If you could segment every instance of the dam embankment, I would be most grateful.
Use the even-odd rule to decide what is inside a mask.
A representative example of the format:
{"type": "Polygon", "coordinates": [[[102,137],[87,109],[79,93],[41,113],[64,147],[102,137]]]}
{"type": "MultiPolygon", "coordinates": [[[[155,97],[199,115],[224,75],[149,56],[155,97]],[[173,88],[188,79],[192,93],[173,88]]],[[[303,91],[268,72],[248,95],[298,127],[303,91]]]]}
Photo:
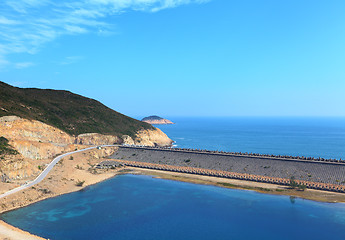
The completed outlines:
{"type": "Polygon", "coordinates": [[[117,152],[112,155],[110,158],[131,161],[158,164],[164,164],[173,166],[197,168],[224,171],[245,174],[249,174],[268,177],[289,179],[293,176],[297,180],[320,183],[332,184],[345,186],[345,164],[340,162],[335,163],[318,161],[307,161],[291,159],[267,158],[268,157],[239,156],[223,154],[213,154],[200,152],[167,150],[148,148],[120,147],[117,152]]]}

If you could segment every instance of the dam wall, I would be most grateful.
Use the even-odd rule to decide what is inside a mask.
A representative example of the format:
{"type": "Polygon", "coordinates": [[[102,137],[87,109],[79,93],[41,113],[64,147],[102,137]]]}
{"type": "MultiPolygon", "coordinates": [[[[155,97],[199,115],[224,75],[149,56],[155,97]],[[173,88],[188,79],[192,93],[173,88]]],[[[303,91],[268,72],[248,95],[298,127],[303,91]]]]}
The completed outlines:
{"type": "Polygon", "coordinates": [[[205,152],[198,151],[161,149],[138,147],[120,147],[117,152],[112,155],[111,158],[121,160],[145,163],[160,164],[181,167],[185,167],[205,169],[230,172],[244,174],[248,174],[266,177],[288,179],[294,176],[296,180],[316,183],[333,184],[341,186],[345,186],[345,164],[339,161],[335,162],[319,161],[299,159],[277,158],[258,156],[237,156],[232,154],[205,152]]]}

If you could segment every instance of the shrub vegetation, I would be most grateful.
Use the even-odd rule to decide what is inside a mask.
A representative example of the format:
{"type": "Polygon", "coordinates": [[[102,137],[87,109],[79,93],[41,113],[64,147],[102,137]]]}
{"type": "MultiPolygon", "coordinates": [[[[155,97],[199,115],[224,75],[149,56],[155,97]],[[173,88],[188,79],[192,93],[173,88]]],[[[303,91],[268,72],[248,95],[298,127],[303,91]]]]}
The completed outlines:
{"type": "Polygon", "coordinates": [[[115,135],[120,137],[125,134],[135,138],[136,132],[141,129],[154,129],[152,125],[131,118],[113,110],[107,107],[98,101],[75,94],[68,91],[59,90],[28,88],[20,88],[14,87],[0,81],[0,117],[5,116],[13,115],[32,120],[37,120],[58,128],[72,135],[78,135],[84,133],[95,133],[115,135]]]}
{"type": "Polygon", "coordinates": [[[84,181],[82,181],[78,180],[75,185],[77,186],[81,186],[79,187],[84,186],[82,185],[86,182],[84,181]]]}
{"type": "Polygon", "coordinates": [[[297,189],[302,191],[306,190],[306,186],[302,184],[298,184],[295,180],[295,178],[293,175],[290,179],[290,187],[294,189],[297,189]]]}
{"type": "Polygon", "coordinates": [[[8,144],[9,140],[4,137],[1,136],[0,139],[0,155],[15,155],[19,153],[14,149],[13,148],[13,147],[8,144]]]}

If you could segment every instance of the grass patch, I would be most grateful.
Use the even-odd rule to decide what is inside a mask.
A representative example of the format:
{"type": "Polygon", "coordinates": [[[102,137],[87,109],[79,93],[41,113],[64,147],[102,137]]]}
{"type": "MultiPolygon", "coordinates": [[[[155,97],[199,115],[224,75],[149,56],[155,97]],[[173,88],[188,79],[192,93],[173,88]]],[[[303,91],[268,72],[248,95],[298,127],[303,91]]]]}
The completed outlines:
{"type": "Polygon", "coordinates": [[[218,182],[217,183],[217,184],[225,187],[229,187],[233,188],[238,187],[236,185],[228,183],[218,182]]]}
{"type": "MultiPolygon", "coordinates": [[[[0,138],[0,155],[17,155],[18,153],[18,151],[14,150],[12,146],[8,144],[9,140],[2,136],[0,138]]],[[[4,157],[0,158],[3,159],[3,158],[4,157]]]]}
{"type": "Polygon", "coordinates": [[[84,169],[80,166],[78,165],[77,164],[75,168],[79,170],[83,170],[84,169]]]}
{"type": "Polygon", "coordinates": [[[83,184],[86,182],[84,181],[82,181],[78,180],[75,185],[80,187],[84,185],[83,184]]]}
{"type": "Polygon", "coordinates": [[[235,188],[240,188],[248,190],[255,190],[267,192],[273,191],[271,189],[259,187],[252,187],[248,186],[236,185],[229,183],[217,182],[217,185],[224,186],[222,187],[235,188]]]}

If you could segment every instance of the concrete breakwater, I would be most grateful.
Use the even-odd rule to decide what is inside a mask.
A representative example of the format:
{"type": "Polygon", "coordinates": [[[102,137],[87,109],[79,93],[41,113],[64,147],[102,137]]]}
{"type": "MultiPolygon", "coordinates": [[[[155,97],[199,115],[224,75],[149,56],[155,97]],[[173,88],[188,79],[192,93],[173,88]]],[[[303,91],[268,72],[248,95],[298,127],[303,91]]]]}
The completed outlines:
{"type": "Polygon", "coordinates": [[[316,184],[333,184],[340,187],[345,186],[345,164],[341,163],[328,163],[316,161],[294,161],[268,158],[258,157],[253,157],[237,156],[221,154],[210,154],[206,153],[181,151],[146,148],[120,147],[110,158],[136,162],[158,164],[180,167],[186,167],[229,172],[241,174],[246,174],[270,178],[289,179],[293,176],[296,180],[310,182],[309,186],[311,187],[316,184]]]}

